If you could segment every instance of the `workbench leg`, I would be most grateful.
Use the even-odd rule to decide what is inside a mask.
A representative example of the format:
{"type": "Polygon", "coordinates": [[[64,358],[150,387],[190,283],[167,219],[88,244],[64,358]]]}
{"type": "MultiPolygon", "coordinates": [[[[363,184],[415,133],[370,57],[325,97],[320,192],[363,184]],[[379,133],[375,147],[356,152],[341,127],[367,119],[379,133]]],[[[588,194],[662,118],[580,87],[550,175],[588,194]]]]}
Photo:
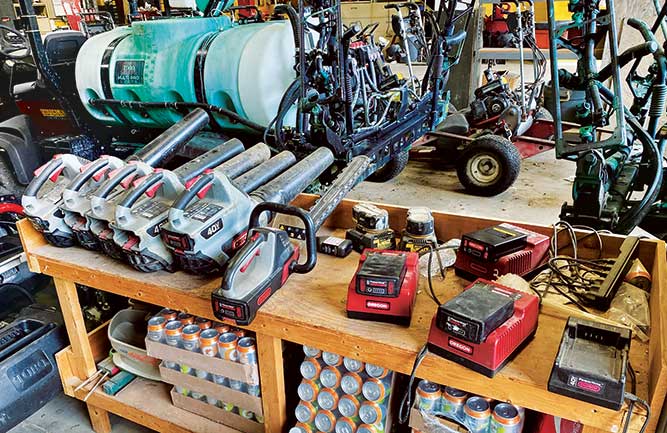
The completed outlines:
{"type": "Polygon", "coordinates": [[[256,335],[258,355],[260,370],[260,375],[263,409],[265,421],[265,430],[267,433],[284,431],[287,421],[287,415],[283,361],[282,340],[280,339],[258,333],[256,335]]]}
{"type": "MultiPolygon", "coordinates": [[[[72,358],[74,361],[72,367],[73,373],[83,380],[89,377],[97,371],[95,362],[86,330],[85,323],[80,305],[75,283],[57,278],[53,278],[73,354],[72,358]]],[[[92,427],[96,433],[111,433],[111,428],[108,412],[91,405],[87,405],[92,427]]]]}

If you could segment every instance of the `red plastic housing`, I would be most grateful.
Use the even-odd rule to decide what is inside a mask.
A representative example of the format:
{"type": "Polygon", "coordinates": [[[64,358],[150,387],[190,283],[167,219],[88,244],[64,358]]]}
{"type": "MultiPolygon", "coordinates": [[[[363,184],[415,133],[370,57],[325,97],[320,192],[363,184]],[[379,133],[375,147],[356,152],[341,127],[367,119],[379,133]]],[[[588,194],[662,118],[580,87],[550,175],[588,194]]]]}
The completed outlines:
{"type": "MultiPolygon", "coordinates": [[[[460,339],[448,334],[437,327],[435,315],[432,321],[428,339],[428,347],[430,351],[472,369],[489,377],[493,377],[534,334],[537,328],[539,309],[539,300],[537,296],[519,291],[491,282],[481,279],[476,280],[495,286],[494,291],[506,294],[514,298],[514,315],[488,335],[484,342],[477,344],[460,339]]],[[[474,283],[466,288],[471,287],[474,283]]]]}
{"type": "Polygon", "coordinates": [[[418,285],[418,273],[419,255],[414,252],[397,251],[373,249],[365,249],[361,256],[355,276],[349,284],[346,308],[348,317],[353,318],[394,323],[409,326],[411,318],[418,285]],[[399,290],[392,296],[376,296],[357,292],[357,275],[369,253],[392,254],[401,254],[406,256],[405,267],[405,274],[399,290]]]}

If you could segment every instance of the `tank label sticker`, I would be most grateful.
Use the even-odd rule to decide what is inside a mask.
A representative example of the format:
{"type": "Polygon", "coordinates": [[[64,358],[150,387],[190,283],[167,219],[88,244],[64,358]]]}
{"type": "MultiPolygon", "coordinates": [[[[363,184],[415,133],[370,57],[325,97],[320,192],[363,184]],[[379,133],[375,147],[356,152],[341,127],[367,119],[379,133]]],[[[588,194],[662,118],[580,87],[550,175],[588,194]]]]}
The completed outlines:
{"type": "Polygon", "coordinates": [[[148,200],[131,210],[131,213],[136,216],[140,216],[144,218],[151,219],[156,217],[169,210],[169,206],[163,202],[157,201],[148,200]]]}
{"type": "Polygon", "coordinates": [[[124,85],[142,85],[144,82],[144,60],[120,60],[115,63],[115,76],[114,78],[115,84],[124,85]]]}
{"type": "Polygon", "coordinates": [[[188,218],[202,222],[204,222],[208,220],[214,216],[224,208],[216,204],[204,201],[200,201],[192,205],[187,208],[184,214],[186,218],[188,218]]]}

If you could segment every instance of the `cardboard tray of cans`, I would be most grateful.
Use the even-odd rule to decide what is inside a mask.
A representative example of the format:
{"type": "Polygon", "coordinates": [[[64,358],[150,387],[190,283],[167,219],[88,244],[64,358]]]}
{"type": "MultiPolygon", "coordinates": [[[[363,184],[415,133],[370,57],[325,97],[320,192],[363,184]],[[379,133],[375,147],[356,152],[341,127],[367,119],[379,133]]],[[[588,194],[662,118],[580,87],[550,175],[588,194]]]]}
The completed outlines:
{"type": "Polygon", "coordinates": [[[193,390],[205,395],[235,406],[241,408],[251,411],[256,415],[261,416],[263,415],[262,401],[261,397],[252,396],[244,392],[235,390],[227,386],[221,385],[209,380],[198,377],[194,375],[184,373],[165,366],[163,362],[159,367],[161,378],[163,382],[190,390],[193,390]]]}
{"type": "Polygon", "coordinates": [[[245,433],[264,433],[265,429],[264,424],[248,419],[236,413],[227,411],[204,401],[198,400],[191,397],[180,394],[172,388],[171,393],[172,402],[174,406],[199,415],[214,421],[236,429],[245,433]]]}
{"type": "Polygon", "coordinates": [[[146,338],[145,342],[148,355],[152,357],[187,365],[195,369],[203,370],[213,374],[222,376],[245,383],[258,384],[259,382],[258,365],[247,365],[216,357],[210,357],[203,354],[172,346],[146,338]]]}
{"type": "MultiPolygon", "coordinates": [[[[421,412],[416,405],[411,408],[409,420],[409,426],[413,432],[430,433],[435,430],[431,424],[424,418],[421,412]]],[[[434,415],[430,419],[436,420],[439,424],[456,432],[461,433],[470,433],[468,429],[464,426],[449,419],[434,415]]],[[[441,429],[436,429],[440,433],[441,429]]]]}

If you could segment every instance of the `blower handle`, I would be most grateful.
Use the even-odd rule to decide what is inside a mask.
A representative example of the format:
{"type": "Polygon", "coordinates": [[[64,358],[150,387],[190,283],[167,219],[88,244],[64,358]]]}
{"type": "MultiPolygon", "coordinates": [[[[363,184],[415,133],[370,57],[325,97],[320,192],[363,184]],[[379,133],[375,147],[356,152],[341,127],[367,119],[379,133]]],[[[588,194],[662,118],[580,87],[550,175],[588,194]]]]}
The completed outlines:
{"type": "Polygon", "coordinates": [[[118,206],[121,207],[131,208],[146,191],[157,183],[162,181],[164,175],[160,172],[156,172],[148,176],[148,177],[139,185],[132,190],[122,201],[118,206]]]}
{"type": "Polygon", "coordinates": [[[75,177],[67,188],[73,191],[78,191],[97,173],[105,167],[109,165],[109,160],[106,158],[99,158],[99,159],[91,163],[87,166],[83,166],[83,171],[75,177]]]}
{"type": "Polygon", "coordinates": [[[316,231],[315,226],[309,213],[301,208],[292,205],[269,202],[262,202],[257,205],[251,213],[249,222],[249,242],[252,237],[250,234],[250,230],[259,226],[260,222],[260,217],[263,212],[271,212],[277,214],[283,214],[293,216],[299,218],[303,223],[305,227],[306,239],[306,261],[301,264],[295,262],[291,267],[291,271],[303,274],[310,272],[316,264],[317,259],[316,250],[316,231]]]}
{"type": "Polygon", "coordinates": [[[129,176],[133,174],[137,169],[136,164],[128,164],[117,172],[114,177],[106,180],[95,193],[95,196],[105,199],[111,192],[129,176]]]}
{"type": "Polygon", "coordinates": [[[64,163],[60,157],[56,157],[41,168],[39,173],[30,183],[25,190],[23,195],[29,197],[35,197],[41,188],[48,180],[54,173],[63,167],[64,163]]]}
{"type": "Polygon", "coordinates": [[[187,207],[197,194],[202,190],[208,185],[210,185],[214,178],[214,173],[208,173],[203,175],[192,185],[184,191],[181,195],[174,203],[171,208],[175,210],[183,210],[187,207]]]}

